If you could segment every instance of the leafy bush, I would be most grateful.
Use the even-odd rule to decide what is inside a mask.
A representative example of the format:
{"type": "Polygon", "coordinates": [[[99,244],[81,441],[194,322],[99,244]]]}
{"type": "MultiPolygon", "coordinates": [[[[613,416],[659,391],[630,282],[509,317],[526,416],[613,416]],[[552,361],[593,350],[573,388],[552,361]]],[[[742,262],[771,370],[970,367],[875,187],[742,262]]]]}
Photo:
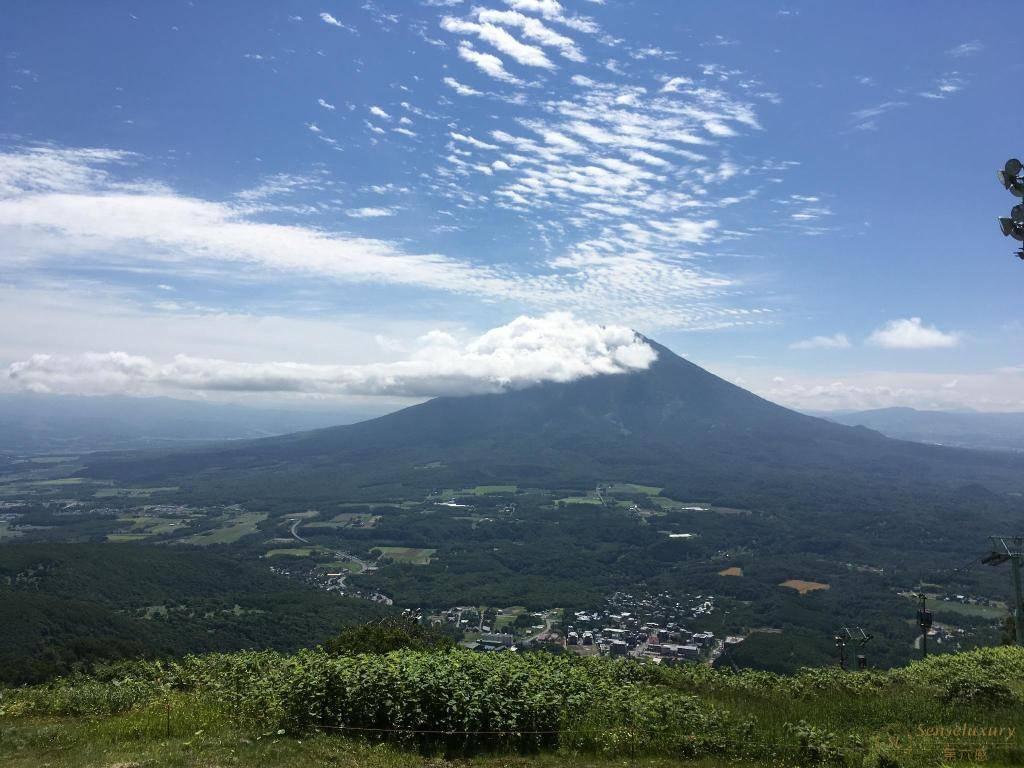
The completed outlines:
{"type": "Polygon", "coordinates": [[[354,655],[362,653],[382,654],[400,650],[415,650],[419,651],[449,649],[455,646],[451,638],[435,628],[422,625],[412,620],[401,617],[386,617],[377,621],[362,625],[344,629],[340,634],[324,643],[325,650],[334,655],[354,655]]]}

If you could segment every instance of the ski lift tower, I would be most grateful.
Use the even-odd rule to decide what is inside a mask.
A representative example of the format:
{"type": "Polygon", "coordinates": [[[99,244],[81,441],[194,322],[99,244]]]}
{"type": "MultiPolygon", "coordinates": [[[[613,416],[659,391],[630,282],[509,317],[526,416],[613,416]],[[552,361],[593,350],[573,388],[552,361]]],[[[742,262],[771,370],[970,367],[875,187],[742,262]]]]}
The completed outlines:
{"type": "Polygon", "coordinates": [[[1011,565],[1011,573],[1014,589],[1015,604],[1013,613],[1015,629],[1015,638],[1017,646],[1024,646],[1024,594],[1022,594],[1022,562],[1024,562],[1024,536],[991,536],[992,551],[982,559],[982,563],[995,566],[1009,561],[1011,565]]]}

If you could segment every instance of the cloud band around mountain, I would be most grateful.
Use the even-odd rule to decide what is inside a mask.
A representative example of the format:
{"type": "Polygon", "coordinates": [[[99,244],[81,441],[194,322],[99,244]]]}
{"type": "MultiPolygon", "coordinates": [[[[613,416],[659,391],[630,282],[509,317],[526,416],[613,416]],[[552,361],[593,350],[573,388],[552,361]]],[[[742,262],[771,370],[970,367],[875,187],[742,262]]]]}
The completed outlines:
{"type": "Polygon", "coordinates": [[[421,338],[421,348],[407,360],[361,365],[318,365],[289,362],[250,363],[178,355],[168,364],[120,351],[74,355],[37,354],[9,366],[8,377],[25,390],[67,394],[150,394],[187,391],[198,393],[216,391],[298,393],[329,395],[380,395],[418,397],[493,393],[548,382],[567,382],[586,377],[605,374],[621,374],[648,368],[657,357],[656,351],[628,327],[587,324],[566,313],[556,312],[537,317],[522,316],[463,344],[447,333],[433,332],[421,338]]]}

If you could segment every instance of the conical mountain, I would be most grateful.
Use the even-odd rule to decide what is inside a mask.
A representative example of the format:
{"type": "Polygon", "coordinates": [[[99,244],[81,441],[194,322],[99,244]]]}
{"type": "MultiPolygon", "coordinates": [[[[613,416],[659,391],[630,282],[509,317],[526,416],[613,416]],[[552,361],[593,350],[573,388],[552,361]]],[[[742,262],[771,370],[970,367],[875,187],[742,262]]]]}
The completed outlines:
{"type": "Polygon", "coordinates": [[[567,383],[547,383],[497,394],[439,398],[364,422],[198,451],[127,457],[96,457],[86,470],[88,474],[136,480],[188,478],[207,486],[213,477],[219,488],[257,487],[270,494],[369,495],[396,488],[462,487],[477,482],[509,482],[546,487],[580,487],[607,480],[629,480],[667,487],[688,498],[782,496],[813,486],[813,497],[924,484],[952,487],[973,483],[1002,488],[1023,464],[1013,456],[947,449],[893,440],[865,428],[845,426],[798,413],[765,400],[706,371],[647,338],[659,357],[649,368],[629,373],[586,377],[567,383]]]}

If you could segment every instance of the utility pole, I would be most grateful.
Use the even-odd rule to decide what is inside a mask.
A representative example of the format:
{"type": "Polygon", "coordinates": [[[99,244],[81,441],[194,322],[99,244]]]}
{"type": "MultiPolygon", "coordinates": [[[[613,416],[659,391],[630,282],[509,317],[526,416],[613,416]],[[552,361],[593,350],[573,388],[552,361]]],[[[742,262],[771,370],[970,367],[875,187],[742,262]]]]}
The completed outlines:
{"type": "Polygon", "coordinates": [[[1008,561],[1011,565],[1011,575],[1014,591],[1015,602],[1013,612],[1015,627],[1015,638],[1017,646],[1024,646],[1024,594],[1022,594],[1022,562],[1024,562],[1024,536],[991,536],[992,551],[981,560],[985,564],[996,566],[1008,561]]]}
{"type": "Polygon", "coordinates": [[[932,624],[932,612],[926,608],[927,597],[923,592],[917,595],[920,601],[917,613],[917,618],[918,624],[921,630],[921,656],[923,660],[927,655],[927,636],[932,624]]]}

